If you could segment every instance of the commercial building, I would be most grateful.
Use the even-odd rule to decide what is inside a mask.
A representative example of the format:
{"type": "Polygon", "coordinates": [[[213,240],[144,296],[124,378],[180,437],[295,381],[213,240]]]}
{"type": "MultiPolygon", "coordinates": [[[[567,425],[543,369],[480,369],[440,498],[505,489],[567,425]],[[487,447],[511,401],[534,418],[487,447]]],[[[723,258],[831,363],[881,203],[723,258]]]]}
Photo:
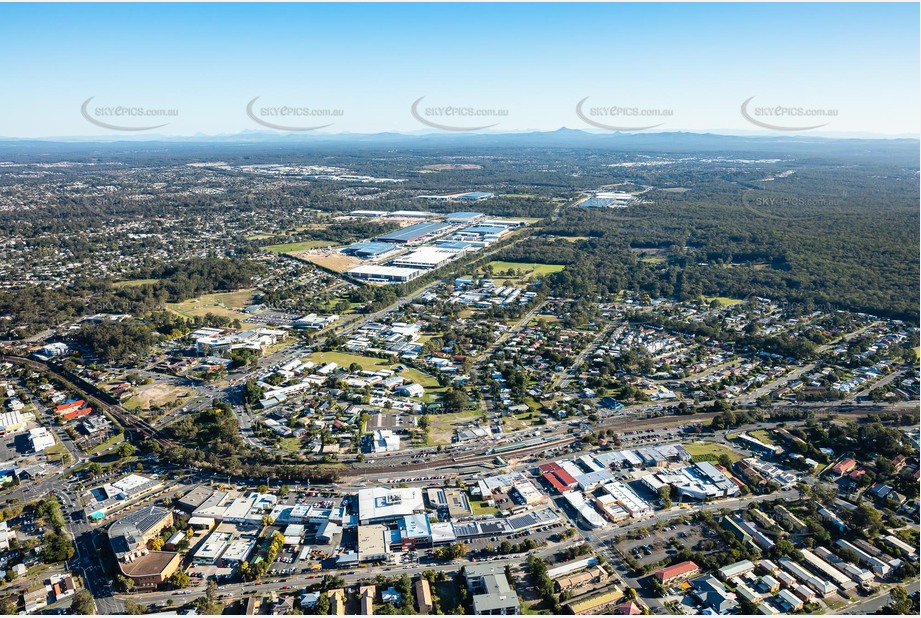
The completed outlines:
{"type": "Polygon", "coordinates": [[[230,542],[220,557],[219,566],[226,568],[237,566],[247,560],[249,556],[255,548],[257,541],[256,535],[253,535],[246,538],[242,538],[236,539],[230,542]]]}
{"type": "Polygon", "coordinates": [[[459,253],[458,251],[451,249],[436,247],[420,247],[420,248],[391,260],[391,265],[397,267],[420,269],[434,269],[444,265],[457,257],[459,253]]]}
{"type": "Polygon", "coordinates": [[[664,568],[654,572],[654,576],[662,585],[666,587],[675,583],[684,582],[700,573],[700,567],[692,561],[685,561],[664,568]]]}
{"type": "Polygon", "coordinates": [[[430,523],[428,519],[428,515],[423,513],[403,517],[399,522],[398,534],[394,534],[391,530],[391,538],[398,541],[404,549],[415,547],[418,544],[427,544],[431,542],[432,536],[430,523]]]}
{"type": "Polygon", "coordinates": [[[461,212],[456,212],[446,215],[446,221],[450,223],[471,224],[485,217],[485,214],[477,212],[463,211],[461,212]]]}
{"type": "Polygon", "coordinates": [[[80,426],[87,435],[92,436],[106,432],[111,428],[112,424],[106,417],[101,414],[96,414],[94,415],[85,417],[81,422],[80,426]]]}
{"type": "Polygon", "coordinates": [[[430,505],[434,508],[444,508],[448,509],[450,518],[455,519],[472,515],[472,509],[468,498],[465,492],[458,488],[431,488],[427,490],[427,498],[430,505]]]}
{"type": "Polygon", "coordinates": [[[382,258],[389,254],[397,251],[397,247],[393,243],[372,241],[366,242],[356,243],[342,249],[341,253],[354,256],[363,259],[367,259],[382,258]]]}
{"type": "Polygon", "coordinates": [[[600,583],[605,581],[609,578],[607,572],[599,566],[593,566],[583,571],[572,575],[562,576],[554,580],[555,586],[558,592],[573,590],[592,583],[600,583]]]}
{"type": "Polygon", "coordinates": [[[575,491],[567,491],[561,495],[577,513],[582,518],[584,522],[594,529],[600,529],[606,527],[606,522],[591,505],[587,503],[582,493],[575,491]]]}
{"type": "Polygon", "coordinates": [[[415,383],[409,383],[398,387],[394,390],[395,394],[406,397],[417,398],[424,396],[424,387],[415,383]]]}
{"type": "Polygon", "coordinates": [[[152,539],[158,536],[161,531],[171,526],[174,522],[172,511],[151,505],[137,509],[127,514],[111,525],[108,531],[108,537],[115,556],[120,561],[130,560],[147,552],[146,544],[152,539]]]}
{"type": "MultiPolygon", "coordinates": [[[[320,330],[338,321],[340,316],[335,314],[326,316],[319,316],[315,313],[311,313],[294,321],[291,326],[296,329],[315,330],[320,330]]],[[[295,365],[298,367],[302,364],[298,361],[291,367],[292,371],[295,365]]]]}
{"type": "Polygon", "coordinates": [[[627,485],[618,481],[614,481],[603,486],[605,492],[616,500],[617,504],[629,513],[631,517],[638,518],[651,515],[653,511],[652,506],[644,500],[632,489],[627,485]]]}
{"type": "Polygon", "coordinates": [[[415,596],[419,614],[428,615],[433,613],[434,606],[430,583],[423,577],[419,577],[414,584],[415,596]]]}
{"type": "Polygon", "coordinates": [[[590,556],[573,560],[548,567],[547,574],[551,579],[555,579],[575,573],[584,569],[598,565],[599,561],[597,556],[591,555],[590,556]]]}
{"type": "Polygon", "coordinates": [[[522,499],[525,504],[530,505],[546,501],[546,496],[541,492],[529,481],[526,480],[515,483],[512,489],[522,499]]]}
{"type": "Polygon", "coordinates": [[[486,224],[468,227],[456,232],[452,236],[453,239],[467,242],[490,244],[497,241],[503,236],[510,232],[509,228],[486,224]]]}
{"type": "Polygon", "coordinates": [[[599,512],[603,515],[610,521],[614,523],[618,523],[630,517],[630,513],[620,505],[614,497],[608,494],[604,494],[595,498],[595,506],[599,512]]]}
{"type": "Polygon", "coordinates": [[[433,213],[425,211],[413,210],[399,210],[397,211],[393,211],[387,215],[391,217],[402,218],[408,218],[424,219],[436,216],[433,213]]]}
{"type": "Polygon", "coordinates": [[[232,350],[245,349],[260,351],[272,345],[285,338],[287,333],[283,330],[260,328],[235,332],[227,329],[202,328],[190,334],[195,341],[197,354],[205,356],[216,355],[222,355],[232,350]]]}
{"type": "Polygon", "coordinates": [[[43,427],[30,429],[28,438],[34,452],[40,453],[55,445],[55,440],[52,433],[49,432],[47,428],[43,427]]]}
{"type": "Polygon", "coordinates": [[[357,546],[358,562],[378,562],[385,561],[389,555],[389,531],[385,526],[375,524],[373,525],[360,525],[357,530],[358,536],[357,546]]]}
{"type": "MultiPolygon", "coordinates": [[[[475,191],[455,194],[443,195],[421,195],[416,197],[416,199],[439,202],[459,201],[470,202],[481,202],[492,198],[496,194],[489,192],[485,192],[475,191]]],[[[475,215],[484,216],[478,213],[454,213],[450,216],[465,215],[475,215]]],[[[459,219],[460,223],[471,219],[459,219]]]]}
{"type": "Polygon", "coordinates": [[[372,448],[375,453],[392,452],[398,451],[400,447],[400,438],[388,429],[378,429],[373,432],[372,444],[372,448]]]}
{"type": "Polygon", "coordinates": [[[578,597],[567,604],[566,607],[573,615],[593,615],[607,613],[604,611],[621,601],[624,597],[623,591],[617,586],[613,585],[597,593],[582,597],[578,597]]]}
{"type": "Polygon", "coordinates": [[[472,599],[473,613],[477,615],[517,615],[520,611],[520,604],[517,594],[509,583],[502,568],[496,565],[481,564],[468,564],[464,569],[467,589],[472,599]]]}
{"type": "Polygon", "coordinates": [[[67,354],[69,350],[67,344],[60,342],[54,342],[56,343],[51,343],[44,346],[39,350],[40,354],[46,357],[50,358],[62,356],[67,354]]]}
{"type": "Polygon", "coordinates": [[[358,491],[358,513],[361,524],[368,524],[395,521],[412,514],[425,512],[424,501],[421,488],[398,488],[374,487],[358,491]]]}
{"type": "Polygon", "coordinates": [[[421,270],[413,268],[403,268],[387,266],[362,265],[350,270],[345,273],[357,279],[371,282],[384,283],[403,283],[411,280],[422,274],[421,270]]]}
{"type": "Polygon", "coordinates": [[[666,485],[675,488],[681,496],[696,500],[702,500],[735,496],[740,492],[739,487],[725,474],[709,462],[699,462],[693,465],[666,472],[661,472],[648,475],[643,478],[643,482],[654,492],[658,492],[659,488],[666,485]]]}
{"type": "Polygon", "coordinates": [[[230,532],[223,532],[215,531],[209,535],[193,555],[193,563],[200,566],[215,565],[229,545],[231,543],[233,536],[230,532]]]}
{"type": "Polygon", "coordinates": [[[179,569],[182,563],[182,559],[180,553],[153,551],[128,563],[122,562],[118,563],[120,570],[124,576],[129,578],[133,581],[136,588],[154,588],[168,581],[171,576],[179,569]]]}
{"type": "Polygon", "coordinates": [[[503,493],[511,490],[515,484],[528,481],[528,480],[521,472],[514,472],[510,473],[490,476],[482,479],[477,482],[477,489],[483,500],[489,500],[494,493],[503,493]]]}
{"type": "Polygon", "coordinates": [[[390,243],[403,244],[417,242],[425,238],[430,237],[449,228],[450,224],[437,222],[432,222],[428,223],[421,223],[409,226],[380,236],[376,238],[377,241],[390,243]]]}
{"type": "Polygon", "coordinates": [[[18,412],[0,412],[0,436],[5,435],[10,435],[18,432],[25,428],[26,422],[24,416],[18,412]]]}
{"type": "Polygon", "coordinates": [[[135,474],[130,474],[116,481],[93,488],[83,496],[85,507],[84,512],[89,519],[97,521],[120,510],[127,503],[156,493],[164,489],[164,483],[158,478],[135,474]]]}

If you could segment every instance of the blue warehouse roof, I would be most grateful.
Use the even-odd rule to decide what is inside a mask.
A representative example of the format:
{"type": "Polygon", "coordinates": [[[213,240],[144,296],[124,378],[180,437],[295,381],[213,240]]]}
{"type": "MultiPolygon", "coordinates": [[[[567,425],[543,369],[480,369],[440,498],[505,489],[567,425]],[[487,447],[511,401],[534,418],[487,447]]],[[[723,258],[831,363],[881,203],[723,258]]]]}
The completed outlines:
{"type": "Polygon", "coordinates": [[[427,235],[432,234],[450,227],[447,223],[420,223],[377,237],[377,240],[387,242],[408,242],[427,235]]]}

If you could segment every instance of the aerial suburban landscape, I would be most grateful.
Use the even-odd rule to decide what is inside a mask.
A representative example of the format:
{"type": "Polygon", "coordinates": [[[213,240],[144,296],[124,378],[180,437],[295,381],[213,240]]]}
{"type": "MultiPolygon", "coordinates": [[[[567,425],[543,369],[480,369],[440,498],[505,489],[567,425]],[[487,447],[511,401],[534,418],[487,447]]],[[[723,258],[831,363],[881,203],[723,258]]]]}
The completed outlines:
{"type": "Polygon", "coordinates": [[[865,143],[893,162],[860,173],[829,145],[772,155],[771,143],[725,137],[728,148],[762,153],[713,157],[696,138],[676,137],[681,153],[582,135],[543,136],[556,149],[449,145],[450,155],[408,145],[398,154],[370,145],[341,156],[326,147],[250,146],[243,164],[235,146],[186,146],[168,162],[141,144],[108,156],[108,146],[58,145],[3,158],[4,267],[2,359],[2,598],[4,613],[55,613],[80,605],[79,613],[445,613],[869,613],[897,602],[918,603],[918,328],[912,280],[917,278],[917,177],[909,145],[865,143]],[[864,195],[884,190],[887,204],[856,215],[864,195]],[[872,254],[880,226],[902,219],[889,229],[887,254],[872,254]],[[782,218],[787,198],[804,195],[800,218],[782,218]],[[745,224],[720,211],[755,203],[745,224]],[[847,281],[873,269],[888,273],[850,288],[847,281]],[[846,233],[850,256],[829,249],[846,233]],[[823,195],[846,181],[849,197],[823,195]],[[796,264],[811,262],[812,280],[796,264]]]}
{"type": "MultiPolygon", "coordinates": [[[[921,560],[919,309],[919,142],[917,138],[702,131],[570,128],[497,132],[445,127],[464,116],[427,122],[436,133],[293,129],[171,136],[91,121],[116,136],[0,140],[0,613],[100,615],[918,615],[921,560]]],[[[421,115],[418,96],[405,115],[421,115]]]]}

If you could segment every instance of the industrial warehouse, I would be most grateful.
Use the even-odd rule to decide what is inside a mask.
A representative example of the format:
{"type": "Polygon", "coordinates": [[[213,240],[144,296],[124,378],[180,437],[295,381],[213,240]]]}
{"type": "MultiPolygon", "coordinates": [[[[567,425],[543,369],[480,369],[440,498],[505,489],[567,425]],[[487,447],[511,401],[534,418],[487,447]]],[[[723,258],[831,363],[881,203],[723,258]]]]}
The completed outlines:
{"type": "MultiPolygon", "coordinates": [[[[400,211],[392,213],[369,211],[378,216],[417,218],[443,219],[420,222],[341,249],[341,253],[370,262],[345,271],[347,275],[366,282],[388,284],[405,283],[427,272],[441,267],[459,258],[498,242],[516,229],[526,225],[524,221],[485,220],[486,214],[477,212],[458,212],[442,215],[412,211],[414,217],[408,217],[406,212],[400,211]]],[[[363,211],[354,211],[353,216],[371,216],[363,211]]]]}

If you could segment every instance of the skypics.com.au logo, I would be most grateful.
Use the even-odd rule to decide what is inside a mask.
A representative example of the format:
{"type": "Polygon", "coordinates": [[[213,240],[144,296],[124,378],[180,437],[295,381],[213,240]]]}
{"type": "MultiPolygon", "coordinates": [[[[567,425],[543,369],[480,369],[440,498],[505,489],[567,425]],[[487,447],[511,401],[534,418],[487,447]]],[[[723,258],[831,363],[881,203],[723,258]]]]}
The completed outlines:
{"type": "Polygon", "coordinates": [[[837,209],[843,205],[845,200],[841,197],[827,196],[816,196],[808,197],[778,194],[771,194],[754,190],[746,190],[742,196],[742,204],[745,209],[757,216],[770,219],[792,221],[807,221],[816,219],[827,215],[829,209],[837,209]]]}
{"type": "Polygon", "coordinates": [[[332,126],[334,122],[316,125],[295,124],[290,121],[320,118],[342,118],[345,112],[341,109],[321,109],[304,106],[264,106],[256,107],[256,102],[262,97],[255,97],[246,105],[246,113],[249,118],[260,125],[274,130],[296,132],[311,131],[326,128],[332,126]]]}
{"type": "Polygon", "coordinates": [[[157,124],[135,124],[143,121],[150,122],[149,118],[174,118],[179,116],[179,110],[171,108],[146,108],[142,106],[121,105],[109,106],[90,106],[95,96],[85,99],[80,109],[82,117],[92,124],[108,130],[128,132],[136,132],[153,130],[167,126],[168,122],[157,124]]]}
{"type": "Polygon", "coordinates": [[[420,108],[420,104],[425,97],[420,97],[411,106],[411,114],[417,121],[426,126],[444,131],[462,132],[483,130],[498,126],[501,123],[497,123],[473,125],[455,121],[464,120],[478,120],[484,118],[507,118],[510,110],[502,108],[480,108],[465,106],[433,106],[420,108]]]}
{"type": "Polygon", "coordinates": [[[747,121],[756,126],[770,130],[792,132],[812,130],[827,126],[830,122],[823,122],[819,124],[803,124],[807,122],[812,123],[817,119],[837,118],[839,113],[837,109],[808,108],[800,106],[785,106],[781,105],[769,106],[755,106],[751,104],[755,97],[751,96],[743,102],[740,109],[741,114],[747,121]]]}
{"type": "Polygon", "coordinates": [[[576,114],[584,122],[594,127],[612,131],[641,131],[656,128],[666,124],[662,121],[655,124],[637,124],[641,122],[649,122],[649,119],[670,118],[674,117],[674,110],[669,108],[643,108],[632,106],[593,106],[586,109],[585,104],[590,97],[585,97],[576,104],[576,114]]]}

